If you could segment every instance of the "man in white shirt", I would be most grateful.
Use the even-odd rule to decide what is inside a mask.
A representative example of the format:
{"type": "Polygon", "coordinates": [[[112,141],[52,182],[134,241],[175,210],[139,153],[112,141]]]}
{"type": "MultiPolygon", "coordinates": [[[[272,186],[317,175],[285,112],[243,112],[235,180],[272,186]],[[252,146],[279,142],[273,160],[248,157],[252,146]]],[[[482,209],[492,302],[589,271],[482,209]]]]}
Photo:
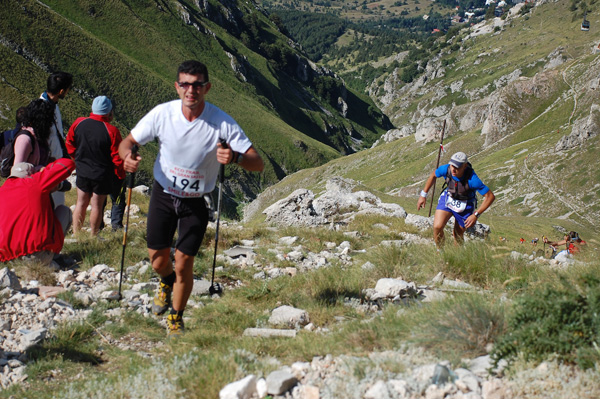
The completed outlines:
{"type": "Polygon", "coordinates": [[[149,207],[147,227],[147,243],[153,269],[161,276],[161,282],[153,304],[153,312],[158,315],[172,307],[167,319],[168,335],[178,335],[184,332],[182,316],[193,287],[193,263],[203,239],[208,221],[208,213],[203,195],[214,190],[221,164],[236,163],[248,171],[262,171],[265,166],[262,159],[238,124],[228,114],[204,100],[211,87],[206,66],[198,61],[190,60],[182,63],[178,69],[175,87],[180,99],[158,105],[142,118],[120,145],[119,152],[127,172],[134,172],[138,169],[141,158],[132,156],[133,145],[143,145],[158,138],[160,146],[153,170],[155,180],[149,207]],[[176,230],[179,236],[175,244],[175,266],[170,259],[170,249],[176,230]],[[219,143],[223,140],[227,142],[226,148],[219,143]]]}

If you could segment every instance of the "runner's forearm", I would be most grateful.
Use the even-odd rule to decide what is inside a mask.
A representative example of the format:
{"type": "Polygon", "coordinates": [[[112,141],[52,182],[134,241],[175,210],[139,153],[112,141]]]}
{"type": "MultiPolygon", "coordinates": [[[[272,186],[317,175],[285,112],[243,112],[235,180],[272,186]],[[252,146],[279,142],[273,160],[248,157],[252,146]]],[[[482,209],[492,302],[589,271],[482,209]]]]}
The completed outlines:
{"type": "Polygon", "coordinates": [[[262,159],[256,150],[251,146],[245,154],[241,154],[242,159],[237,163],[241,166],[246,170],[251,171],[262,172],[264,168],[264,163],[262,159]]]}
{"type": "Polygon", "coordinates": [[[489,208],[494,201],[495,200],[495,196],[491,190],[484,195],[484,200],[481,206],[475,211],[480,215],[489,208]]]}
{"type": "Polygon", "coordinates": [[[423,190],[426,193],[428,193],[434,183],[436,178],[435,173],[435,171],[431,173],[425,184],[425,186],[423,190]]]}

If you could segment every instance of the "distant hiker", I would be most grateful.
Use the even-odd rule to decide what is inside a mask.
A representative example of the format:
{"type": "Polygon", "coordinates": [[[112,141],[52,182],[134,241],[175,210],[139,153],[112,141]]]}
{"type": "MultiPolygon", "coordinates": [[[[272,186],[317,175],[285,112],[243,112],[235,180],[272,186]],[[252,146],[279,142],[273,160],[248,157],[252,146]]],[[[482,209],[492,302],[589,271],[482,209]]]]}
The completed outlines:
{"type": "Polygon", "coordinates": [[[533,246],[537,246],[537,244],[539,240],[539,238],[535,237],[537,238],[533,238],[531,242],[533,246]]]}
{"type": "Polygon", "coordinates": [[[76,171],[77,201],[73,216],[73,232],[78,234],[85,220],[87,207],[91,203],[90,223],[92,236],[98,234],[103,216],[103,209],[106,197],[114,191],[113,186],[115,180],[124,179],[125,175],[122,160],[119,156],[119,145],[122,140],[120,132],[116,127],[110,124],[113,119],[113,109],[112,102],[105,96],[100,96],[93,99],[91,116],[77,118],[69,130],[66,141],[66,146],[69,153],[76,161],[76,171]]]}
{"type": "Polygon", "coordinates": [[[581,239],[578,233],[574,231],[570,231],[569,233],[565,234],[563,240],[557,241],[551,241],[544,237],[544,243],[549,245],[557,250],[562,246],[565,245],[565,249],[559,252],[554,251],[554,258],[567,257],[570,255],[574,255],[580,252],[580,248],[588,243],[581,239]]]}
{"type": "Polygon", "coordinates": [[[47,265],[52,261],[54,254],[59,254],[63,246],[65,233],[71,225],[71,211],[67,206],[61,205],[54,208],[50,195],[60,182],[64,181],[75,168],[75,163],[70,159],[62,158],[51,163],[36,173],[32,164],[28,163],[18,163],[12,167],[10,176],[0,188],[0,246],[0,261],[4,262],[24,256],[32,255],[32,259],[47,265]]]}
{"type": "Polygon", "coordinates": [[[427,194],[436,178],[445,178],[447,186],[440,195],[434,218],[433,228],[435,244],[439,247],[444,243],[444,228],[451,217],[455,218],[453,234],[456,243],[462,243],[465,230],[476,224],[478,218],[493,202],[495,197],[491,190],[481,181],[474,171],[464,152],[458,152],[453,154],[448,164],[441,166],[431,173],[419,197],[417,204],[418,210],[425,206],[427,194]],[[476,192],[484,196],[484,200],[479,209],[475,210],[477,205],[476,192]]]}
{"type": "MultiPolygon", "coordinates": [[[[59,100],[64,99],[71,90],[73,82],[73,77],[70,73],[59,71],[51,74],[47,79],[47,84],[46,91],[41,94],[40,98],[53,105],[54,109],[54,117],[49,138],[50,159],[56,159],[68,157],[65,145],[62,116],[58,104],[59,100]]],[[[51,194],[55,205],[57,206],[65,203],[65,196],[64,192],[58,191],[51,194]]]]}
{"type": "Polygon", "coordinates": [[[167,319],[168,335],[180,335],[184,329],[182,316],[193,286],[193,264],[204,236],[209,216],[203,195],[214,190],[221,164],[235,163],[249,171],[262,171],[264,167],[263,160],[238,124],[229,115],[204,99],[211,87],[206,66],[199,61],[184,61],[178,68],[175,87],[180,99],[158,105],[142,118],[120,145],[119,151],[127,172],[136,172],[141,158],[132,156],[132,147],[138,143],[142,145],[158,138],[159,152],[154,164],[154,181],[149,207],[147,222],[147,243],[153,269],[161,276],[161,282],[153,303],[153,312],[159,316],[172,307],[167,319]],[[171,263],[170,254],[175,231],[179,231],[175,246],[175,266],[171,263]],[[220,144],[220,140],[227,141],[227,149],[220,144]]]}
{"type": "Polygon", "coordinates": [[[0,146],[2,147],[6,146],[11,143],[15,136],[21,129],[24,121],[26,117],[26,107],[19,107],[16,112],[16,124],[14,129],[2,132],[2,140],[0,140],[0,146]]]}
{"type": "Polygon", "coordinates": [[[524,238],[521,237],[520,239],[520,243],[523,244],[525,242],[524,238]]]}

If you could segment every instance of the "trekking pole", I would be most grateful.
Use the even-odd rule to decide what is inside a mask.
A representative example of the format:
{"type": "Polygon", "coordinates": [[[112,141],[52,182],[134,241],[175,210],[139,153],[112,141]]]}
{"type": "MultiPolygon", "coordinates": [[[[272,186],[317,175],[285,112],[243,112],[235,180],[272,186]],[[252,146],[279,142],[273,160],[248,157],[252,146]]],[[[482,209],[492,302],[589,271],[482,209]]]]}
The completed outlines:
{"type": "MultiPolygon", "coordinates": [[[[444,120],[440,143],[440,148],[439,146],[437,161],[435,170],[436,169],[440,166],[439,165],[441,153],[443,146],[443,141],[446,124],[446,120],[444,120]]],[[[434,179],[432,193],[429,211],[429,217],[431,217],[432,207],[434,200],[435,194],[436,180],[438,179],[434,179]]]]}
{"type": "Polygon", "coordinates": [[[542,238],[544,245],[544,256],[545,254],[545,248],[546,242],[546,238],[544,235],[542,238]]]}
{"type": "MultiPolygon", "coordinates": [[[[212,271],[211,285],[209,289],[210,295],[218,294],[218,295],[222,294],[222,288],[220,284],[214,282],[215,276],[216,260],[218,243],[219,235],[219,229],[221,208],[222,194],[222,188],[224,181],[224,173],[225,171],[224,164],[221,164],[219,174],[219,186],[217,206],[217,216],[215,234],[215,243],[213,260],[212,271]]],[[[220,141],[222,148],[227,149],[228,147],[226,142],[223,138],[220,141]]]]}
{"type": "MultiPolygon", "coordinates": [[[[126,244],[127,242],[127,235],[129,223],[130,206],[131,202],[132,189],[134,185],[135,175],[135,171],[129,174],[127,182],[128,191],[127,204],[126,220],[124,228],[123,237],[123,243],[120,274],[118,293],[118,298],[119,302],[122,298],[121,291],[124,265],[126,244]]],[[[138,146],[134,144],[131,150],[131,155],[133,159],[136,159],[137,157],[138,146]]]]}

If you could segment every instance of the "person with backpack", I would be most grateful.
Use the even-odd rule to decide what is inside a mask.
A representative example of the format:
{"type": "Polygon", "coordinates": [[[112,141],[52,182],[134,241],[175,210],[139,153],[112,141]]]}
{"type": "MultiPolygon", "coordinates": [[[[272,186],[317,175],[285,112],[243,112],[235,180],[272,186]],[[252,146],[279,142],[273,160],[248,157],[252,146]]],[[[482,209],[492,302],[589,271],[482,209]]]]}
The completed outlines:
{"type": "Polygon", "coordinates": [[[110,123],[113,119],[113,106],[111,100],[105,96],[98,96],[93,101],[91,114],[87,117],[77,118],[71,126],[66,139],[66,146],[70,156],[74,158],[76,163],[76,172],[77,200],[73,217],[73,230],[75,234],[79,232],[85,220],[87,207],[91,203],[90,223],[92,236],[96,236],[99,232],[103,216],[103,209],[106,197],[114,191],[113,186],[115,179],[121,181],[125,178],[123,163],[118,151],[122,139],[119,129],[110,123]]]}
{"type": "Polygon", "coordinates": [[[444,243],[444,228],[452,216],[455,220],[453,234],[455,243],[462,243],[464,239],[464,232],[469,228],[475,225],[480,215],[489,208],[495,199],[493,192],[479,179],[468,160],[467,156],[463,151],[453,154],[448,164],[439,167],[431,173],[419,197],[417,204],[417,211],[425,206],[427,194],[436,178],[445,178],[445,189],[442,190],[434,216],[433,230],[434,234],[434,240],[439,249],[444,243]],[[476,191],[484,197],[483,203],[477,208],[476,191]]]}
{"type": "Polygon", "coordinates": [[[263,160],[241,128],[232,117],[204,99],[211,88],[207,66],[199,61],[191,60],[182,63],[178,68],[174,86],[180,99],[158,105],[142,118],[121,143],[119,151],[127,172],[136,172],[142,159],[133,152],[135,146],[158,140],[159,150],[153,169],[155,181],[152,190],[147,219],[147,245],[153,270],[161,276],[161,282],[153,302],[153,313],[160,315],[170,310],[167,319],[168,336],[178,336],[184,332],[183,313],[193,287],[194,260],[202,243],[209,217],[204,195],[214,190],[221,165],[235,163],[249,171],[262,171],[264,167],[263,160]],[[171,248],[176,231],[178,235],[175,245],[174,263],[171,260],[171,248]]]}
{"type": "Polygon", "coordinates": [[[3,148],[1,153],[0,176],[7,177],[10,173],[10,168],[14,165],[23,162],[33,164],[36,171],[47,164],[49,160],[49,152],[48,139],[50,131],[50,127],[53,122],[54,112],[52,105],[41,99],[33,100],[27,107],[25,119],[22,128],[15,136],[11,144],[3,148]]]}
{"type": "Polygon", "coordinates": [[[71,221],[71,211],[67,206],[61,205],[55,208],[52,202],[50,194],[56,189],[58,185],[68,177],[75,168],[75,163],[72,159],[61,158],[44,167],[41,171],[36,172],[33,164],[22,162],[18,163],[13,166],[9,177],[0,188],[0,201],[2,205],[0,209],[0,263],[23,257],[33,260],[49,266],[54,256],[59,254],[63,246],[65,233],[69,228],[71,221]]]}

